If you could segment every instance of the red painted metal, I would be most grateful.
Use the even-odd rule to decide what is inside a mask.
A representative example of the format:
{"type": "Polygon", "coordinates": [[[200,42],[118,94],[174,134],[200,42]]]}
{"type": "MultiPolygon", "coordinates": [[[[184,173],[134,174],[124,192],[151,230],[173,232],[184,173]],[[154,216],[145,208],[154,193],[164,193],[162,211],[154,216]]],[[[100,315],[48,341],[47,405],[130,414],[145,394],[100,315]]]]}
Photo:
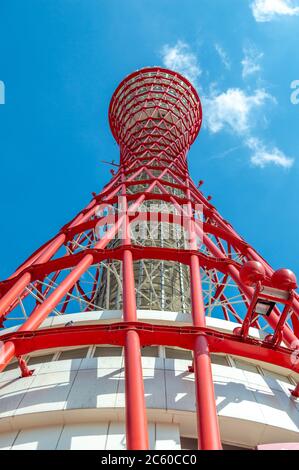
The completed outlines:
{"type": "Polygon", "coordinates": [[[125,339],[125,373],[126,379],[125,383],[126,397],[126,430],[127,450],[145,450],[149,448],[146,414],[145,409],[145,405],[144,388],[142,376],[142,369],[140,353],[140,339],[137,331],[131,329],[126,332],[125,339]]]}
{"type": "Polygon", "coordinates": [[[24,377],[28,377],[32,375],[34,371],[29,369],[27,364],[23,357],[21,355],[18,359],[19,367],[21,371],[21,376],[24,377]]]}
{"type": "MultiPolygon", "coordinates": [[[[126,398],[126,431],[127,447],[129,450],[148,449],[148,442],[147,423],[145,406],[144,389],[141,361],[140,342],[138,332],[134,329],[126,331],[125,346],[125,376],[126,398]]],[[[123,309],[125,322],[136,322],[137,320],[133,263],[133,258],[130,250],[125,249],[123,255],[123,294],[124,298],[123,309]]]]}
{"type": "MultiPolygon", "coordinates": [[[[193,355],[195,379],[197,416],[198,446],[199,450],[221,450],[221,444],[218,420],[215,402],[214,389],[208,341],[204,334],[196,337],[194,345],[193,355]]],[[[200,275],[200,266],[197,256],[193,255],[191,257],[190,269],[193,322],[194,326],[205,328],[206,324],[205,319],[205,310],[203,300],[200,275]]]]}
{"type": "Polygon", "coordinates": [[[208,340],[205,335],[197,335],[195,340],[194,355],[194,363],[196,394],[196,400],[198,412],[197,414],[198,420],[198,448],[202,450],[222,450],[219,427],[215,405],[215,399],[210,357],[208,340]]]}
{"type": "Polygon", "coordinates": [[[266,275],[265,270],[263,266],[260,262],[256,261],[248,261],[248,262],[244,264],[240,270],[239,274],[241,282],[245,285],[250,286],[254,286],[259,282],[265,281],[264,280],[266,275]]]}
{"type": "MultiPolygon", "coordinates": [[[[7,280],[0,282],[0,316],[5,327],[9,325],[15,311],[34,298],[17,332],[3,335],[0,365],[1,372],[13,357],[19,357],[22,374],[31,373],[21,358],[25,354],[42,349],[91,344],[118,344],[125,348],[126,418],[127,448],[132,449],[148,449],[146,414],[140,352],[140,346],[154,344],[182,347],[193,351],[199,448],[204,449],[221,449],[209,351],[240,356],[278,365],[299,373],[299,367],[293,356],[299,345],[299,296],[293,289],[296,283],[293,274],[285,270],[274,272],[268,263],[247,243],[242,239],[193,182],[189,175],[186,154],[201,128],[202,112],[200,100],[194,87],[181,75],[165,69],[154,67],[138,71],[123,80],[112,97],[109,112],[111,130],[120,147],[120,164],[108,185],[98,194],[94,194],[90,203],[54,237],[35,252],[7,280]],[[140,260],[159,260],[175,262],[189,266],[193,325],[185,327],[139,323],[136,312],[135,284],[133,263],[140,260]],[[87,305],[84,312],[94,309],[93,301],[100,277],[100,263],[107,259],[121,261],[123,284],[123,323],[47,329],[42,327],[44,320],[55,313],[67,314],[73,298],[79,296],[87,305]],[[130,228],[137,221],[154,220],[159,223],[165,221],[165,213],[145,211],[140,206],[149,201],[160,201],[171,206],[168,222],[184,229],[189,243],[181,249],[161,246],[136,246],[130,236],[130,228]],[[286,301],[274,296],[270,297],[276,304],[270,315],[261,319],[255,312],[255,304],[264,286],[290,291],[286,301]],[[207,327],[205,317],[210,307],[216,308],[219,304],[224,320],[234,321],[238,328],[234,333],[226,334],[207,327]],[[250,327],[259,328],[261,321],[267,325],[268,337],[257,339],[250,336],[250,327]],[[204,275],[209,275],[214,288],[209,295],[209,303],[203,304],[204,275]],[[95,269],[91,291],[87,293],[83,286],[84,275],[95,269]],[[231,284],[238,293],[240,305],[235,303],[230,292],[231,284]],[[115,245],[111,242],[123,234],[121,242],[115,245]],[[256,268],[255,274],[246,271],[249,265],[256,268]],[[287,319],[292,311],[292,321],[287,319]]],[[[299,397],[299,385],[293,394],[299,397]]]]}
{"type": "MultiPolygon", "coordinates": [[[[30,332],[16,332],[3,335],[2,339],[8,349],[13,346],[15,356],[25,355],[38,350],[94,344],[108,344],[124,346],[126,330],[136,329],[139,334],[141,346],[153,344],[159,344],[165,346],[175,346],[187,349],[193,350],[196,337],[200,334],[205,334],[209,342],[209,348],[211,352],[229,354],[280,366],[299,374],[299,362],[291,361],[292,349],[280,346],[274,348],[270,343],[249,337],[241,342],[238,336],[207,328],[188,326],[182,327],[163,325],[155,325],[139,322],[129,323],[124,322],[105,325],[71,326],[67,328],[45,328],[30,332]]],[[[4,369],[5,365],[1,365],[0,371],[4,369]]],[[[1,357],[1,363],[6,358],[1,357]]]]}
{"type": "Polygon", "coordinates": [[[288,269],[286,269],[282,268],[273,273],[271,280],[274,287],[278,287],[276,288],[281,289],[291,290],[297,288],[297,281],[295,276],[293,272],[288,269]]]}

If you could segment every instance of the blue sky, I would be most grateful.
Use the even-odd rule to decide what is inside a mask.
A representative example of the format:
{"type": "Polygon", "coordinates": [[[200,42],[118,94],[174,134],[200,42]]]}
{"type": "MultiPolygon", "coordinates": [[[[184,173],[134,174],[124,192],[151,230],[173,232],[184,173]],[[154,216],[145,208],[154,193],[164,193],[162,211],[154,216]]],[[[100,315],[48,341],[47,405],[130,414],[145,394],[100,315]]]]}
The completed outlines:
{"type": "Polygon", "coordinates": [[[98,192],[110,177],[109,166],[101,164],[101,160],[118,159],[118,149],[110,133],[107,117],[109,101],[116,86],[126,75],[139,68],[150,65],[165,65],[187,74],[192,80],[203,100],[204,126],[189,155],[190,170],[194,180],[204,179],[204,192],[213,196],[213,202],[224,217],[230,221],[239,233],[276,267],[289,267],[299,274],[298,223],[299,106],[290,103],[291,83],[299,77],[298,31],[299,27],[299,1],[273,0],[67,0],[2,0],[0,7],[0,79],[5,86],[5,104],[0,106],[0,140],[1,182],[0,279],[4,278],[41,244],[51,237],[89,201],[93,190],[98,192]]]}

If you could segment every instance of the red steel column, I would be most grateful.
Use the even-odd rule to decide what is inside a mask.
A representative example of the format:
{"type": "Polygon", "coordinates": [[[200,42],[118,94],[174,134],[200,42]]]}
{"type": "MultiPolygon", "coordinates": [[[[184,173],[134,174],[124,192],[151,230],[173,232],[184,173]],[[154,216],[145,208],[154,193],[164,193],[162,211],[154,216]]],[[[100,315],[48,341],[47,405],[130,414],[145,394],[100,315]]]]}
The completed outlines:
{"type": "Polygon", "coordinates": [[[196,375],[196,395],[198,415],[198,439],[199,449],[204,450],[222,450],[217,412],[215,402],[215,397],[210,358],[208,341],[206,335],[198,335],[195,341],[194,350],[194,368],[196,375]]]}
{"type": "MultiPolygon", "coordinates": [[[[142,369],[140,349],[140,340],[137,330],[131,329],[126,333],[125,348],[125,383],[126,405],[126,437],[128,450],[147,450],[149,445],[148,440],[147,424],[142,369]]],[[[125,250],[123,260],[123,297],[124,321],[129,322],[133,322],[137,321],[133,261],[131,250],[125,250]]]]}
{"type": "MultiPolygon", "coordinates": [[[[197,417],[198,439],[198,448],[201,450],[222,450],[215,399],[214,388],[208,342],[207,337],[203,334],[197,336],[194,346],[194,366],[196,394],[197,417]]],[[[199,260],[195,254],[191,258],[190,270],[191,278],[191,292],[193,320],[195,326],[205,326],[205,315],[201,285],[199,260]]]]}
{"type": "Polygon", "coordinates": [[[149,447],[147,427],[146,411],[145,406],[144,391],[141,360],[140,353],[140,342],[138,333],[134,330],[129,330],[126,335],[125,346],[125,382],[126,404],[126,434],[127,450],[147,450],[149,447]]]}
{"type": "MultiPolygon", "coordinates": [[[[140,345],[140,340],[137,330],[131,329],[126,332],[125,347],[125,386],[126,408],[126,445],[128,450],[145,450],[149,448],[144,390],[140,345]]],[[[132,251],[125,249],[123,255],[123,309],[125,322],[137,322],[136,300],[134,274],[132,251]]],[[[125,214],[124,221],[123,244],[126,246],[130,244],[129,219],[125,214]]],[[[127,202],[124,194],[122,210],[127,214],[127,202]]],[[[122,193],[125,194],[125,186],[122,193]]]]}
{"type": "MultiPolygon", "coordinates": [[[[193,355],[194,355],[194,365],[196,400],[197,416],[198,448],[201,450],[222,450],[220,435],[216,405],[208,341],[205,334],[199,334],[195,339],[193,355]]],[[[193,324],[197,327],[205,327],[206,325],[204,304],[203,299],[199,260],[196,254],[190,256],[190,270],[191,292],[192,312],[193,324]]],[[[193,219],[191,202],[188,202],[188,227],[190,247],[193,250],[197,250],[196,233],[193,219]]],[[[190,201],[190,189],[187,189],[187,196],[190,201]]],[[[189,187],[189,178],[187,174],[187,184],[189,187]]]]}

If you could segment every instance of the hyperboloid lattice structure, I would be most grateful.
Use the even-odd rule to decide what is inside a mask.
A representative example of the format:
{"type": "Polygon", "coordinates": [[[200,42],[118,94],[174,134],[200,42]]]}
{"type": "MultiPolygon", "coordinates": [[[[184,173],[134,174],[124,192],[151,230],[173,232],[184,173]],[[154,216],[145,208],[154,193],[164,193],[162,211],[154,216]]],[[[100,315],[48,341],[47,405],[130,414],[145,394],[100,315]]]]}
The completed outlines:
{"type": "MultiPolygon", "coordinates": [[[[148,435],[140,347],[152,345],[174,346],[193,351],[193,362],[190,367],[195,376],[198,445],[200,449],[221,449],[209,353],[225,353],[270,363],[299,372],[298,361],[294,361],[299,330],[298,318],[299,308],[295,276],[287,268],[274,272],[270,266],[231,226],[204,195],[188,174],[187,152],[198,134],[202,123],[202,104],[194,87],[180,74],[158,67],[142,69],[125,78],[115,91],[110,104],[109,117],[112,133],[120,148],[120,164],[113,164],[112,179],[98,195],[94,193],[91,202],[55,236],[25,261],[10,278],[0,283],[0,307],[3,329],[18,324],[18,329],[3,335],[1,370],[16,357],[23,377],[31,373],[23,356],[34,351],[69,346],[99,344],[123,346],[125,351],[126,437],[128,449],[148,449],[148,435]],[[46,328],[42,326],[47,317],[96,310],[122,310],[122,321],[107,324],[71,325],[66,328],[46,328]],[[140,310],[182,312],[191,317],[188,325],[140,322],[137,315],[140,310]],[[234,329],[229,333],[206,326],[206,317],[213,317],[235,323],[234,329]],[[250,333],[253,327],[262,333],[258,338],[250,333]]],[[[298,386],[292,394],[298,395],[298,386]]]]}

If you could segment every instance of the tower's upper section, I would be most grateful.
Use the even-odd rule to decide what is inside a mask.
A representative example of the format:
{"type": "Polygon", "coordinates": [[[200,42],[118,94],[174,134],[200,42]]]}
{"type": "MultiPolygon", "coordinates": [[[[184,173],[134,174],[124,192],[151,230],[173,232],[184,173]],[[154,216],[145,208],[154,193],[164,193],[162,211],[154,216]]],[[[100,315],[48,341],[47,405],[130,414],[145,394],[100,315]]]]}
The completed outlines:
{"type": "Polygon", "coordinates": [[[200,99],[195,89],[187,79],[175,72],[158,67],[142,69],[126,77],[117,88],[111,100],[109,112],[109,119],[112,132],[116,140],[120,145],[124,157],[129,154],[136,157],[162,155],[172,158],[186,152],[195,139],[200,129],[202,118],[202,111],[200,99]]]}

